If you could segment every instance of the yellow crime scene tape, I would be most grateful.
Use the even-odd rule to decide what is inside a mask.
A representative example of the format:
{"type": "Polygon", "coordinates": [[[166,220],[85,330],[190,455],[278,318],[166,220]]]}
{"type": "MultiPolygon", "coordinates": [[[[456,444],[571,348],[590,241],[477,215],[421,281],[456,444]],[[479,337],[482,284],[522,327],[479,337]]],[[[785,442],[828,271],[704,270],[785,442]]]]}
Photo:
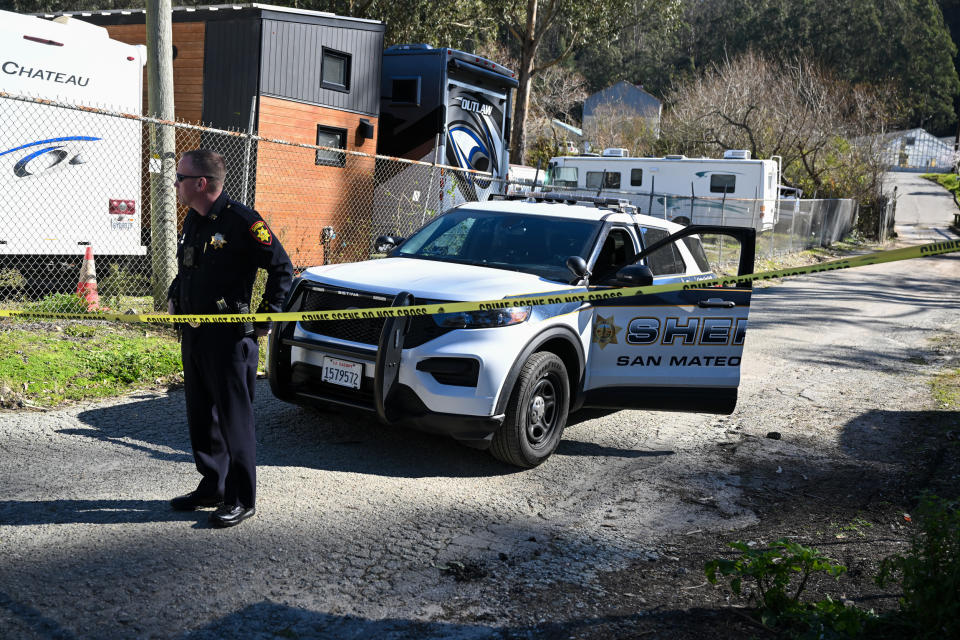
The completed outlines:
{"type": "Polygon", "coordinates": [[[584,302],[681,290],[743,285],[756,281],[787,278],[801,275],[880,264],[915,258],[939,255],[960,251],[960,239],[871,253],[818,264],[743,275],[638,287],[608,288],[578,293],[557,292],[520,297],[483,301],[441,303],[437,304],[302,312],[287,312],[244,314],[175,315],[154,313],[148,314],[126,314],[95,312],[77,314],[12,310],[0,310],[0,317],[20,317],[62,319],[89,319],[136,323],[170,324],[183,323],[217,324],[251,322],[277,322],[366,319],[373,318],[408,317],[512,307],[584,302]]]}

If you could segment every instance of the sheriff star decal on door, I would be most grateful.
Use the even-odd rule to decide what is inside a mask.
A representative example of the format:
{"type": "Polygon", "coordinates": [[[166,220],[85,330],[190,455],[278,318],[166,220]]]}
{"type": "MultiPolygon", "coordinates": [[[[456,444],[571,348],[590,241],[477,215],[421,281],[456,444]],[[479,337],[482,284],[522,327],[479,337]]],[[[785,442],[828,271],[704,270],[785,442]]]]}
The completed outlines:
{"type": "Polygon", "coordinates": [[[597,343],[601,349],[605,348],[608,344],[617,344],[617,334],[622,327],[617,326],[612,315],[608,318],[603,317],[598,314],[595,322],[592,342],[597,343]]]}

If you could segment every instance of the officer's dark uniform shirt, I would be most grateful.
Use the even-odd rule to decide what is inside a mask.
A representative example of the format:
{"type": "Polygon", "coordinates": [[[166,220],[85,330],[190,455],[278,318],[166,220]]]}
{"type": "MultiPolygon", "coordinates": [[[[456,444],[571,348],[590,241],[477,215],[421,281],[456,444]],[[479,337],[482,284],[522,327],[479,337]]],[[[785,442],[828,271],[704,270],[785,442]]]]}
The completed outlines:
{"type": "Polygon", "coordinates": [[[280,311],[286,294],[292,281],[292,266],[284,249],[258,213],[238,202],[231,200],[226,192],[222,192],[204,217],[191,208],[187,213],[177,250],[178,272],[170,287],[168,297],[174,301],[176,312],[180,314],[207,314],[224,313],[217,303],[221,300],[226,303],[226,313],[238,313],[242,305],[249,305],[258,267],[265,269],[268,275],[261,304],[255,311],[260,313],[280,311]]]}

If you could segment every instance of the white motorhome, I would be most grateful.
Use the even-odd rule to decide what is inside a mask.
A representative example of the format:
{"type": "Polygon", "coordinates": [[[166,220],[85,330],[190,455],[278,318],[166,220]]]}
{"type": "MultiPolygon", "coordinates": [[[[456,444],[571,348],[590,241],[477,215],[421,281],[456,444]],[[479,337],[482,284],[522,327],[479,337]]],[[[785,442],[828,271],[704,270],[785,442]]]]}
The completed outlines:
{"type": "Polygon", "coordinates": [[[690,158],[683,156],[667,156],[662,158],[628,157],[626,148],[606,149],[601,156],[567,156],[551,158],[546,182],[549,189],[586,195],[627,199],[643,213],[683,224],[717,224],[754,227],[758,230],[772,229],[776,222],[780,175],[780,158],[763,160],[751,159],[749,151],[733,150],[725,152],[724,158],[690,158]]]}
{"type": "Polygon", "coordinates": [[[506,194],[511,194],[528,193],[542,185],[546,174],[538,168],[524,165],[510,164],[507,180],[506,194]]]}
{"type": "MultiPolygon", "coordinates": [[[[87,246],[92,246],[97,256],[143,256],[146,252],[141,240],[141,125],[140,121],[0,97],[0,204],[0,255],[6,265],[28,270],[83,255],[87,246]]],[[[111,40],[105,28],[67,17],[50,20],[0,10],[0,91],[10,95],[35,97],[135,114],[141,113],[146,47],[111,40]]]]}

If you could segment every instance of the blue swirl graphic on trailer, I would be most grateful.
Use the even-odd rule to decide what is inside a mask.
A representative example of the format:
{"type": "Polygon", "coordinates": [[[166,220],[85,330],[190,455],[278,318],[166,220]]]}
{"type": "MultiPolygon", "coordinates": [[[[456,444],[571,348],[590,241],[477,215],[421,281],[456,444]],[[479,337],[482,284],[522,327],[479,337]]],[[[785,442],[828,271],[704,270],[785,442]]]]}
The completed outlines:
{"type": "Polygon", "coordinates": [[[485,172],[489,171],[491,163],[491,153],[485,141],[468,125],[461,125],[450,128],[450,143],[456,155],[457,165],[464,168],[485,172]]]}
{"type": "Polygon", "coordinates": [[[13,173],[18,177],[27,177],[39,174],[54,168],[64,166],[75,166],[87,162],[80,150],[71,149],[72,145],[61,143],[92,142],[102,140],[101,138],[89,136],[70,136],[41,140],[32,142],[0,152],[0,157],[20,151],[40,146],[51,145],[29,153],[16,162],[13,168],[13,173]]]}
{"type": "MultiPolygon", "coordinates": [[[[494,177],[501,177],[505,165],[503,131],[501,131],[504,114],[501,103],[505,102],[506,97],[492,97],[460,87],[451,90],[447,106],[446,158],[449,165],[490,174],[494,177]]],[[[476,175],[454,172],[452,177],[457,189],[466,200],[484,200],[493,182],[476,175]]]]}

